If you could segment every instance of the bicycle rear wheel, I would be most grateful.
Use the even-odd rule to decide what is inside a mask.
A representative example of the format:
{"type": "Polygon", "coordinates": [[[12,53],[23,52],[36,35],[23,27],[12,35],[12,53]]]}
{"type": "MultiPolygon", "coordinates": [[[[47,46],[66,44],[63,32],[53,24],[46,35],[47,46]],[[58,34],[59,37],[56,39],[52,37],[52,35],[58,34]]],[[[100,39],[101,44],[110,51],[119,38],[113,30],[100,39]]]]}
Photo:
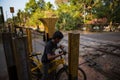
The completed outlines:
{"type": "MultiPolygon", "coordinates": [[[[63,68],[59,70],[56,76],[56,80],[69,80],[68,77],[69,79],[68,74],[68,68],[63,68]]],[[[86,75],[84,71],[80,68],[78,68],[78,80],[86,80],[86,75]]]]}

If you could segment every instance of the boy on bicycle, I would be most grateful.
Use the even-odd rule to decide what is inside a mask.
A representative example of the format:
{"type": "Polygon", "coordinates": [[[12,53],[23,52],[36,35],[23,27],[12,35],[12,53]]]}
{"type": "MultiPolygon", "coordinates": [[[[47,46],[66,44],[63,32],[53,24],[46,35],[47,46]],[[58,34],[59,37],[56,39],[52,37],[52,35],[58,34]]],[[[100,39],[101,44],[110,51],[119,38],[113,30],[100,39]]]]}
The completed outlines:
{"type": "Polygon", "coordinates": [[[50,65],[51,61],[60,56],[64,54],[63,53],[57,54],[55,54],[55,50],[60,47],[61,48],[64,46],[60,46],[58,47],[57,45],[61,40],[64,36],[63,35],[60,31],[56,31],[53,35],[52,39],[49,41],[47,43],[45,47],[43,56],[42,56],[43,70],[43,76],[42,80],[55,80],[55,71],[53,71],[50,73],[48,73],[48,69],[53,66],[55,65],[53,63],[51,66],[51,63],[50,65]]]}

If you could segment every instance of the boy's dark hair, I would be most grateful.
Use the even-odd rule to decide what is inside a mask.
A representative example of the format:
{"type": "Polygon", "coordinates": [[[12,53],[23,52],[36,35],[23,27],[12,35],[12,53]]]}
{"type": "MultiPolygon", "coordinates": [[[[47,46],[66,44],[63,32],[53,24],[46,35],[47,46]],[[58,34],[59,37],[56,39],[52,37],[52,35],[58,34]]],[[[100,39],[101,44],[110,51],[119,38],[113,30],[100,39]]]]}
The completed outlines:
{"type": "Polygon", "coordinates": [[[59,31],[56,31],[53,35],[53,37],[51,38],[56,39],[57,38],[62,39],[63,38],[63,34],[59,31]]]}

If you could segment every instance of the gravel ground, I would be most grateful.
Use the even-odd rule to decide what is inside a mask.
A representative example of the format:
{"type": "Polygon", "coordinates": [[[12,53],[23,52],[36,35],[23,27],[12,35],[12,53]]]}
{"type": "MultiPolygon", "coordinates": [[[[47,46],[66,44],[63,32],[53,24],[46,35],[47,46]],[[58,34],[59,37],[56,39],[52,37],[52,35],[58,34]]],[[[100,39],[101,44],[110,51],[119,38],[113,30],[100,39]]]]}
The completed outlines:
{"type": "MultiPolygon", "coordinates": [[[[120,44],[119,46],[120,40],[119,42],[120,38],[119,36],[120,34],[118,33],[113,33],[107,34],[109,33],[98,34],[100,33],[96,34],[91,34],[87,33],[89,34],[84,35],[86,34],[81,34],[80,41],[80,51],[79,64],[83,62],[92,58],[96,58],[95,59],[88,63],[84,64],[80,66],[85,72],[87,76],[87,80],[120,80],[120,44]],[[100,36],[99,37],[99,38],[96,37],[100,36]],[[115,35],[116,34],[118,35],[115,35]]],[[[43,53],[45,43],[42,40],[42,38],[35,38],[33,41],[33,46],[35,51],[42,51],[43,53]]],[[[60,42],[67,48],[68,43],[67,38],[67,34],[65,34],[65,36],[63,40],[60,42]]]]}

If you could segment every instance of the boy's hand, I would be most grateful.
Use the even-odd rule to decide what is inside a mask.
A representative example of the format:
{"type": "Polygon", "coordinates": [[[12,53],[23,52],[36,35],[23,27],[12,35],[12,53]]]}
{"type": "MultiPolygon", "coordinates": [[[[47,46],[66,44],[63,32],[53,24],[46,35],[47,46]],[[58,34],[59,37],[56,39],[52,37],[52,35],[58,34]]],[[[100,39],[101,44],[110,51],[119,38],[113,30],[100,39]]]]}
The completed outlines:
{"type": "Polygon", "coordinates": [[[65,47],[62,45],[60,45],[59,48],[63,49],[65,47]]]}
{"type": "Polygon", "coordinates": [[[59,51],[59,55],[63,55],[64,54],[63,51],[59,51]]]}

